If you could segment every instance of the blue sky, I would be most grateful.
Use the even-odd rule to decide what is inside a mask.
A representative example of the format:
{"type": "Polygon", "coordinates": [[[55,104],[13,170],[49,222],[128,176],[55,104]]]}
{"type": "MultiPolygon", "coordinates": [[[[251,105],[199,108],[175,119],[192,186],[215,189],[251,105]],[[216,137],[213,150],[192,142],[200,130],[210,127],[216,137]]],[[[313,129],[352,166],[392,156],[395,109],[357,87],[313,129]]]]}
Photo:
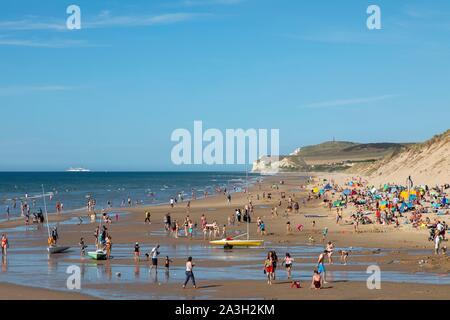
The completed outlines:
{"type": "MultiPolygon", "coordinates": [[[[202,120],[205,128],[280,128],[280,151],[287,154],[299,146],[319,143],[333,138],[361,142],[399,142],[422,141],[449,128],[450,106],[450,3],[446,1],[381,1],[216,0],[130,1],[54,0],[42,2],[17,0],[0,3],[0,170],[63,170],[71,166],[83,166],[96,170],[136,170],[209,169],[205,167],[176,167],[171,164],[170,152],[174,144],[169,138],[175,128],[193,129],[193,120],[202,120]],[[81,7],[82,30],[66,30],[66,9],[71,3],[81,7]],[[366,28],[367,8],[372,3],[381,7],[382,29],[370,31],[366,28]]],[[[220,167],[225,170],[237,167],[220,167]]]]}

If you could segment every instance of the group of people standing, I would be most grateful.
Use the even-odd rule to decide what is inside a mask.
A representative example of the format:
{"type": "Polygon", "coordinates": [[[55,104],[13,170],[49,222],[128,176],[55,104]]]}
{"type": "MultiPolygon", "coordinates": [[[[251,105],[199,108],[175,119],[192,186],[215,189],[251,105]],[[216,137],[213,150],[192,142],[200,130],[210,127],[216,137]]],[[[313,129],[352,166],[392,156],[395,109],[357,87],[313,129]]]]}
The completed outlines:
{"type": "MultiPolygon", "coordinates": [[[[319,254],[316,265],[314,269],[311,284],[311,289],[319,289],[323,288],[323,285],[327,283],[326,276],[325,259],[328,258],[328,264],[333,264],[333,260],[332,258],[335,248],[333,243],[330,240],[326,245],[325,250],[319,254]]],[[[267,277],[267,283],[271,286],[276,278],[276,272],[279,260],[275,251],[272,250],[267,253],[267,256],[264,262],[264,273],[267,277]]],[[[288,251],[282,261],[282,266],[286,268],[287,279],[292,281],[291,287],[295,287],[300,288],[300,282],[298,281],[292,280],[292,273],[294,259],[288,251]]],[[[346,265],[349,254],[349,250],[339,250],[342,264],[346,265]]]]}

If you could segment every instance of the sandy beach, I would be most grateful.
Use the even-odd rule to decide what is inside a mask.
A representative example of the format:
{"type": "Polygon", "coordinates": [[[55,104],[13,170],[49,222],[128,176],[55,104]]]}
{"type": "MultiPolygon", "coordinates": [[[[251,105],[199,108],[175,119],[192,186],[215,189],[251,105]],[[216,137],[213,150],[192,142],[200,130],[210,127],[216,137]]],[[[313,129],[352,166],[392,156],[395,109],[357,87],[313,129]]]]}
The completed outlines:
{"type": "MultiPolygon", "coordinates": [[[[13,287],[14,296],[30,299],[89,299],[94,296],[99,298],[186,299],[428,299],[450,299],[450,284],[439,284],[439,275],[447,277],[450,270],[450,257],[433,255],[433,243],[427,240],[427,230],[417,230],[405,225],[398,229],[391,226],[361,225],[358,233],[353,232],[353,226],[345,223],[335,224],[335,210],[329,210],[321,200],[303,201],[312,185],[324,177],[319,175],[311,185],[307,185],[304,177],[287,175],[265,178],[263,182],[253,185],[248,192],[233,193],[230,204],[223,193],[198,200],[191,201],[189,213],[185,202],[176,204],[173,209],[167,204],[149,207],[112,208],[111,212],[118,212],[119,220],[111,222],[109,229],[113,241],[112,254],[113,258],[107,261],[94,261],[86,257],[80,258],[78,244],[80,237],[84,237],[89,250],[93,249],[95,224],[88,223],[87,212],[65,213],[58,216],[50,214],[50,223],[59,222],[60,244],[73,247],[73,253],[70,257],[63,255],[49,259],[48,267],[71,264],[102,270],[102,281],[82,280],[82,290],[73,293],[61,286],[60,291],[45,289],[28,288],[2,283],[0,287],[0,297],[8,298],[8,288],[13,287]],[[251,238],[264,239],[266,248],[236,248],[225,254],[223,248],[213,248],[204,240],[201,232],[191,239],[184,237],[175,238],[165,233],[163,220],[166,213],[170,213],[171,217],[180,221],[188,214],[193,221],[200,222],[201,214],[205,215],[209,223],[215,220],[219,226],[226,224],[228,217],[234,213],[234,208],[242,208],[248,201],[249,196],[255,208],[250,227],[251,238]],[[344,248],[350,252],[348,265],[341,265],[337,252],[334,265],[326,265],[332,278],[323,290],[309,290],[310,280],[317,258],[327,241],[332,241],[337,248],[344,248]],[[294,280],[298,275],[302,289],[291,289],[291,281],[287,280],[284,268],[279,266],[274,284],[268,287],[263,270],[263,262],[268,249],[276,248],[279,258],[283,259],[285,251],[295,251],[294,280]],[[142,249],[142,255],[157,244],[161,244],[160,265],[168,254],[172,260],[170,275],[165,273],[162,266],[157,275],[153,275],[144,256],[138,264],[133,259],[133,244],[139,242],[142,249]],[[182,289],[183,269],[188,254],[192,255],[196,265],[194,269],[199,289],[182,289]],[[369,290],[365,283],[367,266],[376,264],[382,270],[382,290],[369,290]],[[299,213],[291,213],[283,217],[290,196],[301,204],[299,213]],[[266,225],[267,234],[263,236],[257,235],[256,217],[261,217],[266,225]],[[83,217],[84,224],[63,224],[79,216],[83,217]],[[144,223],[145,211],[151,212],[151,224],[144,223]],[[286,221],[291,223],[293,230],[291,234],[286,234],[286,221]],[[272,217],[270,209],[278,206],[278,217],[272,217]],[[429,279],[427,283],[413,283],[421,277],[429,279]],[[326,227],[329,232],[322,242],[322,230],[326,227]],[[272,199],[262,198],[262,193],[272,193],[272,199]],[[295,230],[298,225],[304,226],[302,231],[295,230]],[[283,199],[279,198],[282,192],[287,196],[283,199]],[[104,292],[115,293],[109,296],[104,292]],[[215,280],[214,270],[218,272],[215,280]]],[[[39,241],[29,241],[26,237],[11,241],[11,246],[30,249],[44,245],[39,241]]],[[[227,226],[227,234],[233,235],[245,233],[247,224],[227,226]]],[[[23,226],[23,221],[11,221],[3,224],[3,231],[14,233],[14,228],[23,226]]],[[[344,220],[355,210],[350,206],[343,211],[344,220]]],[[[45,232],[29,230],[29,234],[39,233],[42,241],[46,239],[45,232]]],[[[348,177],[333,175],[332,179],[343,179],[348,177]]],[[[26,251],[17,253],[17,259],[26,254],[26,251]]]]}

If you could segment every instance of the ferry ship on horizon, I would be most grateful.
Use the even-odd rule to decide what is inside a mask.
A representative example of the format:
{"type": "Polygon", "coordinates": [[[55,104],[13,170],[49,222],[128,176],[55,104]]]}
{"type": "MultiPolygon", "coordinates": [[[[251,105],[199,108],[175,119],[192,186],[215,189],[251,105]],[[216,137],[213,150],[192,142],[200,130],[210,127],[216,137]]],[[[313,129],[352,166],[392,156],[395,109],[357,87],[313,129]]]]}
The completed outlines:
{"type": "Polygon", "coordinates": [[[91,170],[84,168],[80,167],[74,168],[72,167],[68,169],[67,168],[66,172],[90,172],[91,170]]]}

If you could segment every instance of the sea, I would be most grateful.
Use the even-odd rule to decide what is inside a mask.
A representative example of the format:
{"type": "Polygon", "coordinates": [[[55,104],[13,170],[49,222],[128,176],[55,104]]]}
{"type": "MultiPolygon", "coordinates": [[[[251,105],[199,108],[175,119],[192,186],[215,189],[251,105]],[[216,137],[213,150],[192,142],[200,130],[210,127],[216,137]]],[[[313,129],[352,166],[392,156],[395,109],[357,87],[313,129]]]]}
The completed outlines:
{"type": "Polygon", "coordinates": [[[48,212],[56,212],[56,206],[58,202],[62,203],[64,211],[86,210],[88,199],[96,199],[96,210],[106,209],[109,201],[112,207],[118,208],[129,203],[127,199],[131,199],[133,205],[155,205],[169,202],[171,197],[178,199],[180,193],[184,200],[190,200],[194,190],[197,199],[203,198],[205,191],[211,196],[218,188],[225,189],[231,193],[242,191],[247,183],[251,185],[262,179],[259,174],[240,172],[0,172],[0,220],[7,218],[7,210],[9,206],[10,218],[19,217],[21,213],[21,203],[26,202],[32,213],[44,208],[43,194],[45,196],[48,212]]]}

